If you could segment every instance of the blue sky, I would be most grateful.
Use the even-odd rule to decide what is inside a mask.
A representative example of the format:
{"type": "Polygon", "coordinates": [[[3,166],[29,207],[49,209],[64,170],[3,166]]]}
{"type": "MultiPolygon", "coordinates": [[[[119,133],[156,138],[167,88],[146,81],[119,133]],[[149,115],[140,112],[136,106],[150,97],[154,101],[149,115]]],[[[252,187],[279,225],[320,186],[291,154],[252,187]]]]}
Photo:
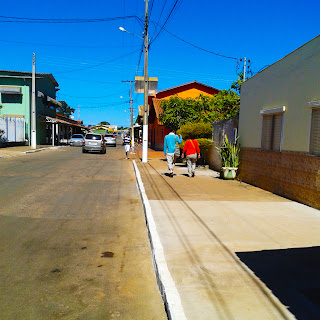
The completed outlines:
{"type": "MultiPolygon", "coordinates": [[[[143,38],[143,28],[137,18],[130,18],[100,22],[72,23],[19,23],[14,19],[3,17],[13,17],[51,19],[92,19],[137,16],[143,21],[145,0],[87,1],[57,0],[55,2],[15,0],[2,2],[0,22],[0,70],[32,71],[32,53],[36,52],[36,72],[52,73],[59,84],[58,100],[63,100],[76,109],[74,116],[78,120],[80,105],[80,116],[86,125],[107,121],[113,124],[130,126],[129,99],[129,84],[120,81],[127,80],[134,80],[135,75],[143,76],[143,54],[139,65],[140,53],[143,41],[127,33],[119,31],[120,26],[143,38]]],[[[245,57],[251,61],[251,71],[256,72],[265,66],[275,62],[320,34],[318,16],[320,5],[319,0],[296,1],[222,1],[218,2],[207,0],[149,0],[149,8],[152,9],[149,36],[151,40],[149,56],[149,76],[159,77],[158,90],[164,89],[191,81],[196,80],[220,89],[228,89],[233,81],[237,79],[236,70],[243,65],[238,59],[245,57]],[[164,28],[184,40],[209,51],[236,59],[225,58],[200,50],[187,44],[163,30],[152,43],[152,40],[160,29],[154,27],[163,25],[175,4],[175,8],[164,28]]],[[[135,117],[139,104],[143,104],[143,94],[133,94],[135,117]]]]}

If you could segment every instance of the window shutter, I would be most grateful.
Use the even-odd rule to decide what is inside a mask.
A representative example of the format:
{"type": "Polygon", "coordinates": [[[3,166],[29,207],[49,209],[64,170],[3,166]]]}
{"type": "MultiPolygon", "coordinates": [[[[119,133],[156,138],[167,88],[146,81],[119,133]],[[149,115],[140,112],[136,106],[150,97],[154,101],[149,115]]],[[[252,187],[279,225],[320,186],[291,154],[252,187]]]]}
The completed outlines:
{"type": "Polygon", "coordinates": [[[281,140],[282,124],[283,114],[275,114],[277,115],[273,115],[273,129],[272,146],[272,150],[276,151],[280,151],[281,144],[281,140]]]}
{"type": "Polygon", "coordinates": [[[272,124],[273,116],[271,115],[264,115],[263,118],[262,131],[261,144],[261,148],[264,150],[271,150],[272,136],[272,124]]]}
{"type": "Polygon", "coordinates": [[[310,149],[310,153],[316,155],[320,156],[320,109],[316,108],[315,108],[313,109],[312,110],[311,130],[310,149]]]}

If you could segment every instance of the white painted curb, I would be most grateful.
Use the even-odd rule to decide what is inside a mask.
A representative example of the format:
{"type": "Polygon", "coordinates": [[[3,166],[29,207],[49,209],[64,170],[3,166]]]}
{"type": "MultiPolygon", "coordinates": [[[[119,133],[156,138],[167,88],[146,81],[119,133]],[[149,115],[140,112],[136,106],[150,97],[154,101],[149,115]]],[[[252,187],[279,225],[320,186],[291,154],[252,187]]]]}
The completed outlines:
{"type": "Polygon", "coordinates": [[[153,262],[154,267],[160,292],[166,308],[168,319],[173,320],[185,320],[187,319],[184,312],[179,294],[174,282],[168,269],[162,246],[156,227],[155,221],[154,221],[150,204],[146,194],[139,170],[134,159],[133,164],[136,176],[138,186],[144,207],[145,214],[152,254],[153,262]]]}
{"type": "Polygon", "coordinates": [[[63,147],[61,146],[55,146],[53,147],[42,148],[31,150],[29,150],[24,152],[22,152],[26,154],[31,153],[38,152],[46,150],[53,150],[63,147]]]}

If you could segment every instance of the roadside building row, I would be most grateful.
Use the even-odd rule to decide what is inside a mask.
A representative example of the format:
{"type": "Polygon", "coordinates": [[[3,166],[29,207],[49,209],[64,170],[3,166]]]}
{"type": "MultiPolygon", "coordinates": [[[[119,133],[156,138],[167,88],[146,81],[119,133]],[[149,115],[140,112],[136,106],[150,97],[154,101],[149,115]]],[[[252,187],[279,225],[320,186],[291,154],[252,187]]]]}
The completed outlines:
{"type": "MultiPolygon", "coordinates": [[[[0,129],[4,131],[3,140],[6,144],[30,144],[31,130],[31,109],[32,87],[32,72],[10,71],[0,70],[0,102],[1,106],[0,113],[0,129]]],[[[62,106],[56,99],[56,93],[59,89],[59,85],[52,74],[48,73],[36,73],[36,120],[37,144],[50,144],[54,145],[62,143],[66,143],[73,133],[81,133],[87,129],[81,121],[74,120],[56,113],[56,108],[62,106]]]]}

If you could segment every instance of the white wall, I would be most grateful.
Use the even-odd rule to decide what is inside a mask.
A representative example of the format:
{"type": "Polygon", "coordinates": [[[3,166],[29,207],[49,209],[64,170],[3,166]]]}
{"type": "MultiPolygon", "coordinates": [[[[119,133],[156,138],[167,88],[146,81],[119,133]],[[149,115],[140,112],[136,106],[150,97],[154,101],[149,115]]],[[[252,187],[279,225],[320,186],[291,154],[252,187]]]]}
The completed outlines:
{"type": "Polygon", "coordinates": [[[285,106],[287,111],[284,114],[284,122],[283,143],[282,150],[309,152],[309,140],[311,111],[307,106],[308,102],[316,100],[320,100],[320,35],[255,76],[249,79],[242,85],[241,92],[240,114],[239,121],[239,129],[240,143],[242,147],[261,148],[262,117],[260,114],[260,110],[270,109],[285,106]]]}

